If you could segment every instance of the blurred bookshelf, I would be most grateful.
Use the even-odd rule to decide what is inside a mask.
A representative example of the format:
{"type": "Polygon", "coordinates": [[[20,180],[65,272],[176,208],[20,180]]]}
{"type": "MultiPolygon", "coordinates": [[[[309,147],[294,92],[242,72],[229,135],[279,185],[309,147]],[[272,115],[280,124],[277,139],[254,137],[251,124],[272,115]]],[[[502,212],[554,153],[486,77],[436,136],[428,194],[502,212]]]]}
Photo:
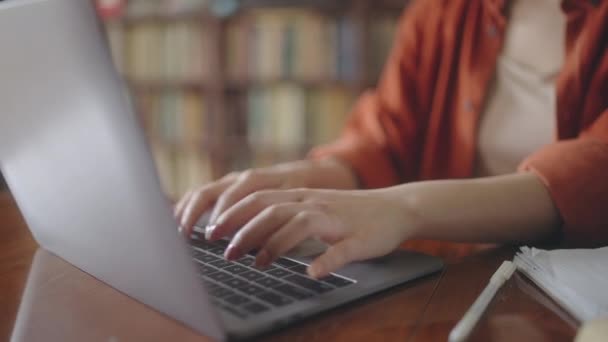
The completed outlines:
{"type": "Polygon", "coordinates": [[[115,64],[127,82],[151,147],[166,192],[175,199],[193,186],[205,183],[230,171],[270,165],[278,162],[303,158],[312,146],[328,142],[337,137],[357,96],[365,89],[374,86],[391,45],[398,18],[406,4],[407,0],[154,0],[97,0],[97,6],[106,28],[115,64]]]}

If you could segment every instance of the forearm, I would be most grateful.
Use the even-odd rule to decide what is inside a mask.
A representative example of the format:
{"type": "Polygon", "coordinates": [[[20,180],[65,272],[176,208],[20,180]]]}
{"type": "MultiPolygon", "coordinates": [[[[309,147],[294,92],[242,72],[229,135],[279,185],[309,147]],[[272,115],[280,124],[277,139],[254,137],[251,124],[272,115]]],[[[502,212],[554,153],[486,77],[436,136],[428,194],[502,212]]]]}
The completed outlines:
{"type": "Polygon", "coordinates": [[[292,162],[275,166],[275,167],[289,170],[298,181],[295,183],[302,184],[302,187],[311,188],[336,189],[348,190],[357,189],[358,185],[356,176],[352,169],[345,163],[333,158],[326,158],[317,160],[314,159],[292,162]]]}
{"type": "Polygon", "coordinates": [[[412,183],[393,188],[394,194],[398,194],[407,208],[406,212],[413,217],[415,228],[412,233],[412,238],[445,240],[465,242],[487,242],[498,243],[538,241],[549,237],[558,229],[560,218],[547,189],[533,173],[524,173],[476,179],[435,181],[412,183]]]}

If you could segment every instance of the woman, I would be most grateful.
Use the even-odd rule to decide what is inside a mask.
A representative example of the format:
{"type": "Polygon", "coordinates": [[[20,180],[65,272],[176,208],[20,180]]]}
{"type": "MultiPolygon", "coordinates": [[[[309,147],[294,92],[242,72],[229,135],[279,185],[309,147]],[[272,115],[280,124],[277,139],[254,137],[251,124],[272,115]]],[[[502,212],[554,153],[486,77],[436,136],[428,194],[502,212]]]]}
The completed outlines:
{"type": "Polygon", "coordinates": [[[312,277],[320,277],[349,262],[384,255],[410,239],[425,239],[492,243],[560,241],[565,244],[591,246],[608,242],[608,41],[608,1],[559,0],[421,0],[412,4],[403,16],[394,47],[377,89],[361,96],[339,141],[313,150],[308,160],[233,174],[188,193],[176,206],[176,214],[187,234],[202,213],[214,207],[206,236],[212,240],[235,234],[226,252],[227,259],[235,259],[257,247],[256,265],[264,266],[308,237],[315,237],[331,245],[307,270],[312,277]]]}

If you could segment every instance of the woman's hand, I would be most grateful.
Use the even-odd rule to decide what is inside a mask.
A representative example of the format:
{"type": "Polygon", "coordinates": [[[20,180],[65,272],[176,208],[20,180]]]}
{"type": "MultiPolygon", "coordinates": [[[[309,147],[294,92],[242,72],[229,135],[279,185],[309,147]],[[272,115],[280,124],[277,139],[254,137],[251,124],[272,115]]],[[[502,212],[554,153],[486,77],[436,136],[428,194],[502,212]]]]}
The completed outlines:
{"type": "Polygon", "coordinates": [[[391,252],[412,235],[415,228],[414,215],[409,214],[402,196],[398,198],[391,188],[379,190],[354,191],[298,189],[292,190],[269,190],[257,192],[249,195],[232,206],[219,216],[215,226],[208,230],[207,238],[213,241],[229,235],[235,234],[225,254],[227,259],[234,261],[253,249],[259,249],[256,258],[256,266],[263,267],[269,265],[274,260],[290,250],[307,238],[316,238],[331,246],[311,264],[308,270],[309,275],[316,278],[322,277],[350,262],[381,256],[391,252]]]}
{"type": "Polygon", "coordinates": [[[558,232],[560,217],[547,189],[538,177],[530,172],[485,178],[416,182],[384,189],[351,191],[302,189],[284,190],[269,190],[253,193],[231,206],[219,216],[214,227],[208,229],[208,238],[212,241],[235,233],[225,255],[227,259],[235,260],[253,249],[258,249],[256,260],[257,266],[265,266],[307,238],[316,238],[330,245],[326,252],[320,256],[310,265],[308,272],[311,277],[321,277],[350,262],[386,255],[407,239],[431,239],[467,242],[501,243],[510,242],[529,243],[546,239],[558,232]]]}
{"type": "Polygon", "coordinates": [[[180,224],[180,228],[186,236],[190,235],[195,224],[203,214],[213,208],[209,223],[213,223],[223,212],[247,196],[257,191],[268,189],[288,189],[305,187],[314,188],[338,188],[347,189],[356,187],[356,178],[348,166],[334,159],[324,159],[326,160],[292,162],[271,167],[230,174],[216,181],[190,191],[181,199],[175,207],[175,216],[180,224]]]}

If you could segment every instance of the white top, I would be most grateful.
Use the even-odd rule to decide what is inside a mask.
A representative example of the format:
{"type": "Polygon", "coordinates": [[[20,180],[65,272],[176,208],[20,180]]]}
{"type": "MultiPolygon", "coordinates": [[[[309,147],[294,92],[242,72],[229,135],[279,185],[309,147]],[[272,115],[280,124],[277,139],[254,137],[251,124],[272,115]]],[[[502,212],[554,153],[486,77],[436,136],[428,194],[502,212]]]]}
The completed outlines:
{"type": "Polygon", "coordinates": [[[553,142],[556,130],[556,98],[555,81],[563,62],[565,47],[565,17],[561,9],[559,0],[512,0],[510,4],[508,24],[503,48],[497,62],[495,77],[490,86],[484,110],[480,118],[477,157],[475,175],[479,177],[497,175],[515,172],[521,161],[544,145],[553,142]]]}

